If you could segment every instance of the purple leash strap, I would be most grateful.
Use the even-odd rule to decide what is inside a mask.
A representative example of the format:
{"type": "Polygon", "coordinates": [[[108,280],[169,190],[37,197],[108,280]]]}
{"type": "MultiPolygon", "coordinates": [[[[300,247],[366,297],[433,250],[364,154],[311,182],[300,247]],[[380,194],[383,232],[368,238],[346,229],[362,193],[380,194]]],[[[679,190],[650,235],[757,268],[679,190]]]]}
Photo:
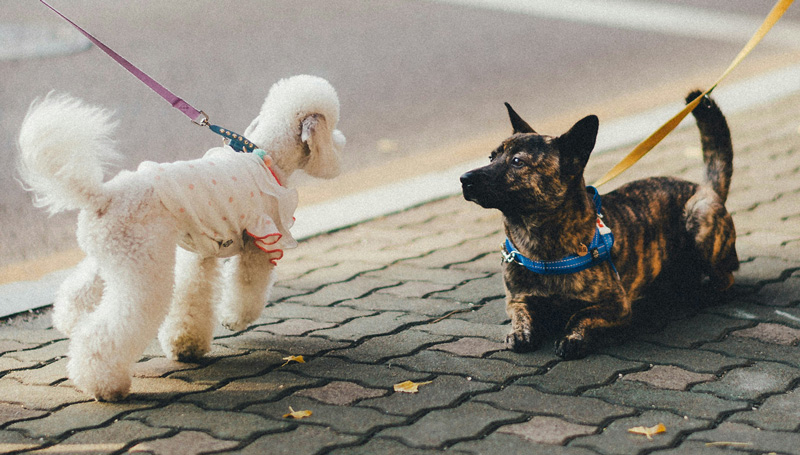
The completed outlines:
{"type": "Polygon", "coordinates": [[[39,0],[46,6],[62,18],[73,26],[94,44],[108,55],[147,86],[154,91],[173,106],[191,119],[193,123],[203,126],[208,125],[208,116],[202,111],[196,109],[163,86],[120,55],[111,49],[46,2],[45,0],[39,0]]]}

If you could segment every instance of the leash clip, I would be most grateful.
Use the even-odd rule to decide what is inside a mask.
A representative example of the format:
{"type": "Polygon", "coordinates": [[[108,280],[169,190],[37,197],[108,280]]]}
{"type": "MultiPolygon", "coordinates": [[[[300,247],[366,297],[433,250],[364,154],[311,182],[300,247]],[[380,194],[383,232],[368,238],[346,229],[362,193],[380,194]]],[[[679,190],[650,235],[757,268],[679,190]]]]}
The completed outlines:
{"type": "Polygon", "coordinates": [[[209,117],[205,112],[201,110],[198,115],[197,118],[191,120],[191,122],[199,126],[204,127],[209,125],[209,117]]]}

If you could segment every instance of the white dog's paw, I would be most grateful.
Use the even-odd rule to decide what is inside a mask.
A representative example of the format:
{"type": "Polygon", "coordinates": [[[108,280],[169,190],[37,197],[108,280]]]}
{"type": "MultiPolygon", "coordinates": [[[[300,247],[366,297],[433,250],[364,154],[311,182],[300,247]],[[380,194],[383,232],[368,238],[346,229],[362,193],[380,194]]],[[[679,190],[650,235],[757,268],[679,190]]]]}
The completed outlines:
{"type": "Polygon", "coordinates": [[[131,385],[131,377],[129,369],[121,365],[111,365],[94,361],[78,361],[74,358],[68,362],[67,369],[69,377],[78,389],[90,395],[97,401],[120,401],[128,396],[131,385]]]}
{"type": "Polygon", "coordinates": [[[238,332],[246,329],[257,317],[257,316],[250,318],[239,318],[238,315],[230,315],[227,317],[222,316],[220,321],[223,326],[227,329],[231,331],[238,332]]]}
{"type": "Polygon", "coordinates": [[[209,338],[192,336],[188,334],[184,334],[173,337],[168,337],[162,332],[159,337],[162,348],[166,355],[169,359],[184,362],[194,362],[205,356],[211,349],[211,339],[209,338]]]}

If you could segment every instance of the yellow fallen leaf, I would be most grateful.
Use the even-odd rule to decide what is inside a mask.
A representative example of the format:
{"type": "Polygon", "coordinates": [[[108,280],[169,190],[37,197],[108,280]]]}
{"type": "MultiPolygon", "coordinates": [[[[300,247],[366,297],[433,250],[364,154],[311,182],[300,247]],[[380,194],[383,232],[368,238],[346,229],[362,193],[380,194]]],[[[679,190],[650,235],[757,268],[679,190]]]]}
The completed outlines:
{"type": "Polygon", "coordinates": [[[417,383],[409,380],[394,385],[394,391],[396,392],[413,393],[417,393],[419,386],[429,384],[433,381],[429,381],[417,383]]]}
{"type": "Polygon", "coordinates": [[[666,432],[666,427],[661,423],[660,423],[652,427],[647,427],[641,426],[628,429],[628,432],[632,433],[637,434],[645,435],[648,440],[653,440],[653,435],[666,432]]]}
{"type": "Polygon", "coordinates": [[[285,414],[284,413],[283,418],[289,418],[300,419],[311,416],[313,412],[309,410],[295,411],[291,406],[289,407],[290,413],[285,414]]]}
{"type": "Polygon", "coordinates": [[[298,356],[292,355],[288,356],[281,359],[286,361],[285,362],[281,367],[286,365],[293,361],[299,363],[305,363],[305,361],[302,355],[298,356]]]}

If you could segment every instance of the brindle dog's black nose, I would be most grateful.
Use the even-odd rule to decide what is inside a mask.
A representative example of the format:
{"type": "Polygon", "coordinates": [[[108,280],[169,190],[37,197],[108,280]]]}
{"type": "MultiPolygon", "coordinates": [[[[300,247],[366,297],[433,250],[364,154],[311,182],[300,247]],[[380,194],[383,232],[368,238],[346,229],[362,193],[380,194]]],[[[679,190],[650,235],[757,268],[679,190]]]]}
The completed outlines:
{"type": "Polygon", "coordinates": [[[466,189],[470,189],[474,187],[474,173],[473,171],[469,171],[461,176],[460,179],[462,186],[462,188],[466,189]]]}

